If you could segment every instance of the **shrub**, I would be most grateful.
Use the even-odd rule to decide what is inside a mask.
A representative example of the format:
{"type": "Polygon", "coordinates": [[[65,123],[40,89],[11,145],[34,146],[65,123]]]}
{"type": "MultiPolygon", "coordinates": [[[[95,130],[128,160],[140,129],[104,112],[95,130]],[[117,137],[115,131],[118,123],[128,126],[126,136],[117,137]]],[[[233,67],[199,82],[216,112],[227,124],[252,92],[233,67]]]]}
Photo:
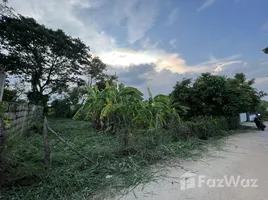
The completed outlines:
{"type": "Polygon", "coordinates": [[[6,108],[6,105],[4,103],[0,102],[0,118],[2,118],[6,108]]]}
{"type": "Polygon", "coordinates": [[[193,136],[191,131],[190,128],[187,123],[181,121],[173,120],[169,123],[168,130],[169,133],[175,141],[178,141],[180,139],[185,139],[190,137],[193,136]]]}
{"type": "Polygon", "coordinates": [[[224,135],[225,132],[229,130],[233,130],[239,128],[240,124],[239,123],[239,119],[236,117],[223,117],[219,118],[203,117],[197,117],[199,118],[194,118],[190,121],[182,122],[184,121],[172,121],[169,125],[168,130],[169,134],[171,134],[174,140],[185,139],[191,137],[196,137],[200,139],[207,139],[211,137],[215,137],[224,135]]]}
{"type": "Polygon", "coordinates": [[[79,105],[72,105],[69,99],[55,99],[51,104],[50,115],[55,117],[68,118],[72,118],[74,115],[78,110],[81,106],[79,105]]]}

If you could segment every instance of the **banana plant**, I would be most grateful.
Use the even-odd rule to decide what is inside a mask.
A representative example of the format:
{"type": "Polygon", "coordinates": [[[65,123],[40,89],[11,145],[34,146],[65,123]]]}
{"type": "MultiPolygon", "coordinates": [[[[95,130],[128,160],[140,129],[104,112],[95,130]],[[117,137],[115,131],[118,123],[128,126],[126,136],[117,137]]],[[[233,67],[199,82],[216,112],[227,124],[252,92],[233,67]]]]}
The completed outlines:
{"type": "Polygon", "coordinates": [[[170,116],[173,116],[177,118],[177,120],[180,120],[180,118],[175,106],[174,102],[172,98],[166,95],[161,94],[157,95],[153,98],[151,92],[149,88],[147,88],[149,97],[149,99],[144,102],[144,109],[142,112],[147,114],[147,120],[144,120],[144,116],[141,115],[136,118],[143,121],[148,123],[150,129],[154,129],[156,128],[166,126],[169,121],[170,116]]]}
{"type": "Polygon", "coordinates": [[[84,105],[79,110],[74,117],[76,119],[82,116],[87,120],[90,120],[100,127],[107,130],[120,128],[128,126],[135,127],[139,129],[156,129],[165,126],[169,121],[171,116],[175,116],[179,120],[180,118],[176,108],[178,107],[170,96],[162,95],[158,95],[153,98],[150,89],[148,88],[149,100],[143,100],[143,95],[137,88],[131,87],[127,87],[122,84],[116,84],[110,85],[107,82],[104,90],[100,91],[97,86],[93,87],[87,86],[88,92],[88,97],[84,105]]]}

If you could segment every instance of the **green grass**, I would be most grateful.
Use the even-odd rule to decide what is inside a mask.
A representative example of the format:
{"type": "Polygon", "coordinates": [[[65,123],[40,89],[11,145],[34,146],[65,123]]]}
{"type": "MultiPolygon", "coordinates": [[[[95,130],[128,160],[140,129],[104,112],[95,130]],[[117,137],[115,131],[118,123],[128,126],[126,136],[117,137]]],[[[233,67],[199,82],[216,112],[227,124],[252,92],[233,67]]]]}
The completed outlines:
{"type": "Polygon", "coordinates": [[[51,167],[46,170],[43,163],[43,138],[41,134],[29,135],[28,137],[18,136],[10,136],[6,143],[6,147],[2,151],[1,165],[7,168],[1,167],[1,190],[0,199],[13,199],[30,200],[41,199],[48,200],[57,199],[61,200],[74,199],[87,199],[101,193],[107,193],[137,186],[139,184],[151,181],[156,177],[156,174],[150,170],[150,166],[158,162],[168,161],[171,158],[190,158],[200,156],[207,148],[208,144],[217,144],[218,139],[200,140],[196,138],[174,140],[174,138],[165,131],[152,132],[143,135],[132,133],[130,137],[129,151],[131,155],[123,155],[119,136],[105,133],[98,133],[92,130],[88,122],[76,121],[68,119],[50,119],[51,127],[67,141],[74,146],[74,148],[93,161],[92,164],[72,151],[57,139],[53,134],[49,134],[49,142],[52,154],[52,160],[51,167]]]}

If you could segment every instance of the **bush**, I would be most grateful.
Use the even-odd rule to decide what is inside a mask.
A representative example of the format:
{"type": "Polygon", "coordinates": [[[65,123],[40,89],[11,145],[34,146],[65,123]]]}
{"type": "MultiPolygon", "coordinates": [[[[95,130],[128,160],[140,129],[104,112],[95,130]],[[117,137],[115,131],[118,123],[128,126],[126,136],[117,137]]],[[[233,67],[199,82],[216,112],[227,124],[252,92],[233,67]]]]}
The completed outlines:
{"type": "Polygon", "coordinates": [[[239,123],[239,119],[236,117],[223,117],[219,118],[203,117],[197,117],[199,118],[194,118],[190,121],[183,122],[181,121],[172,121],[169,125],[168,130],[169,134],[171,134],[174,140],[185,139],[192,137],[196,137],[200,139],[207,139],[211,137],[215,137],[224,135],[226,131],[231,130],[233,130],[239,128],[240,124],[239,123]]]}
{"type": "Polygon", "coordinates": [[[4,103],[0,102],[0,118],[2,118],[4,114],[6,107],[6,105],[4,103]]]}
{"type": "Polygon", "coordinates": [[[80,107],[80,105],[75,105],[75,106],[70,103],[69,99],[57,99],[53,101],[51,105],[50,114],[51,116],[63,118],[72,118],[76,112],[77,112],[80,107]]]}

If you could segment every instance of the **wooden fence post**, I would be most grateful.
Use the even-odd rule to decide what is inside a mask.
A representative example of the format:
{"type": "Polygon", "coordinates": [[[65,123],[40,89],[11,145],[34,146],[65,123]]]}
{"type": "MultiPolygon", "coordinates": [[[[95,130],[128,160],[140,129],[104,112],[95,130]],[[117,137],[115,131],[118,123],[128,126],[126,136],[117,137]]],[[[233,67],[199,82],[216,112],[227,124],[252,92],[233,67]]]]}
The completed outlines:
{"type": "Polygon", "coordinates": [[[0,101],[2,101],[4,89],[6,77],[6,74],[4,72],[0,72],[0,101]]]}
{"type": "Polygon", "coordinates": [[[45,167],[46,169],[50,167],[51,161],[50,153],[51,153],[49,146],[48,137],[48,128],[47,119],[45,116],[44,121],[43,128],[43,132],[44,148],[44,161],[45,167]]]}

